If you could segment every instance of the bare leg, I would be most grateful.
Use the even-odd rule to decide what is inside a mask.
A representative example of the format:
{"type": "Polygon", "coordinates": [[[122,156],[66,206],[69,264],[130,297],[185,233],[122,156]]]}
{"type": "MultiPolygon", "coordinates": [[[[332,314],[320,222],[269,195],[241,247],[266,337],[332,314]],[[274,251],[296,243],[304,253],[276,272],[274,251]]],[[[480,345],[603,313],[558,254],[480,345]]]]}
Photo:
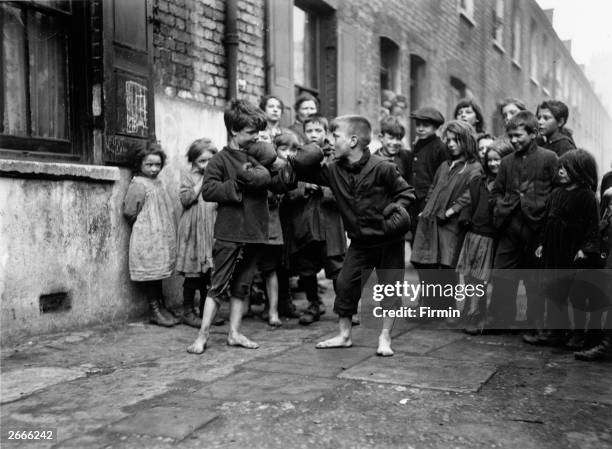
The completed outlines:
{"type": "Polygon", "coordinates": [[[282,324],[279,318],[278,309],[278,300],[279,286],[277,274],[274,270],[267,276],[266,281],[266,286],[269,303],[269,318],[268,323],[272,326],[281,326],[282,324]]]}
{"type": "Polygon", "coordinates": [[[383,319],[383,326],[378,341],[378,347],[376,353],[379,356],[387,357],[392,356],[395,354],[391,348],[391,333],[395,319],[396,318],[385,316],[383,319]]]}
{"type": "Polygon", "coordinates": [[[333,338],[317,343],[316,346],[317,349],[333,348],[342,347],[351,347],[352,345],[351,335],[352,325],[351,317],[339,317],[339,334],[333,338]]]}
{"type": "Polygon", "coordinates": [[[202,354],[205,350],[207,341],[209,337],[210,327],[218,309],[218,303],[212,298],[207,296],[205,302],[203,314],[202,323],[196,339],[187,349],[187,352],[197,354],[202,354]]]}
{"type": "Polygon", "coordinates": [[[256,349],[260,346],[258,344],[250,340],[245,336],[239,332],[242,320],[244,309],[246,303],[241,299],[234,297],[230,297],[230,328],[226,343],[231,346],[239,346],[251,349],[256,349]]]}

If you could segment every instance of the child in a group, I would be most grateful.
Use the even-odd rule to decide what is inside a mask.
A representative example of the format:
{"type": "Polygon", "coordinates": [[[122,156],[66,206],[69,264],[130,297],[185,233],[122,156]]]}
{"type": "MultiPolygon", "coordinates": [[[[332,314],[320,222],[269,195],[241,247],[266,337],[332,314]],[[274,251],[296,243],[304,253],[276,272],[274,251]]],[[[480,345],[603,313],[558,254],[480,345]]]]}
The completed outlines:
{"type": "MultiPolygon", "coordinates": [[[[523,340],[532,344],[562,346],[567,342],[565,333],[569,327],[568,304],[568,295],[575,277],[575,269],[583,267],[588,258],[593,259],[599,258],[599,213],[595,193],[597,185],[597,166],[594,158],[586,150],[576,150],[565,153],[559,160],[558,182],[560,186],[554,190],[547,202],[543,228],[539,237],[539,244],[535,252],[536,257],[540,259],[542,264],[544,284],[543,292],[547,299],[546,332],[541,331],[533,335],[526,335],[523,340]]],[[[577,334],[584,331],[585,323],[584,319],[575,322],[577,334]]]]}
{"type": "MultiPolygon", "coordinates": [[[[509,140],[503,138],[492,141],[485,153],[483,163],[484,174],[473,179],[469,185],[470,205],[462,209],[459,218],[460,223],[467,231],[457,263],[457,272],[464,276],[465,284],[469,285],[482,284],[486,285],[490,279],[491,271],[493,264],[496,242],[496,230],[493,224],[492,210],[490,206],[490,195],[502,158],[515,150],[509,140]]],[[[485,316],[486,302],[486,296],[475,294],[471,299],[472,304],[467,300],[463,312],[472,312],[467,317],[464,331],[469,334],[475,334],[479,332],[479,326],[485,316]]]]}
{"type": "Polygon", "coordinates": [[[276,160],[276,153],[269,143],[270,155],[264,146],[262,153],[252,156],[249,152],[258,140],[259,134],[266,126],[265,116],[259,108],[247,101],[232,100],[223,115],[228,137],[228,145],[209,161],[204,177],[202,192],[204,200],[218,202],[213,258],[212,284],[206,298],[201,328],[194,343],[187,348],[187,352],[199,354],[204,352],[209,337],[210,327],[219,306],[220,301],[229,297],[230,305],[230,326],[227,345],[256,349],[259,345],[240,333],[245,299],[248,297],[258,258],[264,244],[268,242],[269,219],[267,190],[271,185],[271,175],[264,163],[269,166],[276,160]]]}
{"type": "Polygon", "coordinates": [[[485,125],[484,116],[480,107],[473,99],[464,99],[459,101],[455,108],[453,116],[457,120],[469,123],[474,129],[477,136],[485,132],[485,125]]]}
{"type": "MultiPolygon", "coordinates": [[[[444,129],[443,134],[451,159],[438,168],[428,195],[425,207],[420,215],[411,256],[411,261],[417,270],[421,281],[428,285],[454,285],[458,282],[455,269],[463,241],[464,233],[459,224],[459,212],[470,203],[469,183],[482,173],[482,167],[477,158],[477,144],[473,127],[463,121],[453,120],[448,123],[444,129]]],[[[421,304],[435,308],[455,307],[454,298],[442,295],[421,298],[421,304]]]]}
{"type": "Polygon", "coordinates": [[[525,104],[522,100],[515,98],[510,97],[504,99],[499,102],[498,107],[499,112],[504,121],[504,124],[507,124],[511,118],[515,116],[518,112],[523,111],[528,109],[525,104]]]}
{"type": "Polygon", "coordinates": [[[212,266],[212,256],[214,225],[216,214],[216,204],[204,200],[201,194],[203,185],[204,173],[209,160],[217,153],[217,149],[209,138],[203,138],[195,141],[190,145],[186,155],[191,167],[182,174],[179,195],[183,209],[178,228],[178,253],[176,271],[184,276],[183,291],[183,314],[180,318],[184,324],[197,328],[201,327],[201,316],[210,281],[210,274],[212,266]],[[200,313],[196,315],[194,302],[196,290],[200,291],[200,313]]]}
{"type": "Polygon", "coordinates": [[[284,105],[280,98],[274,95],[265,95],[261,100],[259,105],[261,110],[264,112],[267,123],[266,129],[261,133],[260,137],[263,137],[266,142],[273,142],[276,136],[282,133],[282,129],[280,125],[280,121],[284,110],[284,105]]]}
{"type": "Polygon", "coordinates": [[[491,135],[487,133],[482,133],[477,137],[478,153],[478,159],[484,167],[484,161],[487,150],[491,144],[495,140],[491,135]]]}
{"type": "MultiPolygon", "coordinates": [[[[319,209],[315,213],[319,218],[319,228],[321,232],[322,244],[315,248],[311,248],[310,255],[308,250],[298,252],[295,256],[296,261],[292,265],[298,267],[303,267],[305,263],[315,268],[310,271],[311,277],[302,276],[302,284],[306,290],[309,305],[306,311],[300,318],[300,324],[308,325],[317,320],[324,311],[324,307],[318,295],[316,272],[312,276],[312,271],[324,268],[326,277],[332,281],[334,286],[339,273],[344,261],[347,246],[344,228],[334,195],[329,187],[313,185],[306,209],[310,207],[319,209]]],[[[304,132],[309,143],[317,144],[323,150],[324,156],[323,163],[332,163],[334,158],[333,149],[327,138],[328,130],[328,123],[326,118],[317,114],[308,117],[304,122],[304,132]]]]}
{"type": "MultiPolygon", "coordinates": [[[[595,279],[591,276],[590,290],[595,292],[589,298],[589,308],[590,312],[589,325],[589,332],[595,335],[590,339],[594,345],[574,353],[576,359],[584,361],[602,361],[612,358],[612,258],[610,254],[612,250],[612,171],[605,174],[602,179],[600,190],[601,206],[601,217],[599,225],[600,237],[600,243],[599,259],[597,265],[598,270],[594,270],[593,274],[595,279]],[[606,317],[602,326],[602,315],[606,311],[606,317]]],[[[576,294],[569,293],[571,298],[581,293],[582,285],[575,285],[576,294]]]]}
{"type": "Polygon", "coordinates": [[[382,146],[375,154],[388,160],[396,165],[400,173],[405,180],[409,182],[412,175],[412,156],[410,152],[403,147],[402,140],[405,135],[405,128],[395,116],[389,116],[382,120],[380,124],[380,130],[379,139],[382,146]]]}
{"type": "Polygon", "coordinates": [[[129,248],[129,270],[131,279],[137,282],[142,289],[148,301],[150,314],[150,322],[161,326],[170,327],[180,322],[165,308],[162,290],[162,280],[171,277],[176,263],[176,232],[173,206],[164,184],[158,176],[166,160],[166,155],[159,144],[148,144],[146,148],[137,152],[134,156],[134,175],[128,188],[123,205],[123,213],[132,227],[129,248]]]}
{"type": "MultiPolygon", "coordinates": [[[[413,190],[399,174],[396,166],[375,155],[370,154],[368,147],[371,137],[371,125],[364,116],[349,115],[335,118],[330,127],[333,137],[335,158],[333,162],[321,165],[323,154],[320,149],[312,145],[303,147],[290,162],[299,179],[331,187],[351,243],[336,283],[336,297],[333,310],[339,315],[339,334],[331,339],[317,343],[316,348],[352,347],[352,317],[356,313],[361,294],[363,272],[376,268],[379,283],[394,284],[403,280],[404,262],[404,246],[401,242],[404,234],[409,229],[409,217],[406,209],[414,199],[413,190]]],[[[385,315],[376,353],[383,356],[393,356],[390,333],[395,319],[385,315]]]]}
{"type": "Polygon", "coordinates": [[[410,117],[415,121],[416,140],[413,145],[412,156],[412,172],[407,182],[415,188],[416,201],[411,206],[409,211],[411,219],[412,242],[413,242],[419,215],[425,206],[426,198],[438,168],[448,157],[447,147],[437,134],[437,130],[444,122],[444,117],[439,111],[431,107],[423,107],[411,113],[410,117]]]}
{"type": "Polygon", "coordinates": [[[543,138],[542,147],[553,151],[560,157],[565,153],[577,148],[571,136],[571,132],[565,128],[569,115],[569,111],[567,107],[563,102],[556,100],[546,100],[538,105],[536,115],[537,115],[539,131],[543,138]]]}
{"type": "Polygon", "coordinates": [[[516,150],[502,160],[491,194],[494,205],[493,211],[494,223],[500,235],[495,255],[491,297],[485,332],[513,327],[516,316],[516,299],[519,280],[523,278],[527,295],[527,325],[534,328],[541,324],[544,313],[543,303],[539,299],[538,282],[532,270],[539,266],[534,254],[538,236],[544,222],[545,204],[553,189],[553,181],[557,171],[557,157],[554,152],[538,147],[536,142],[538,126],[537,118],[529,111],[520,111],[506,124],[506,134],[516,150]],[[517,269],[525,270],[520,274],[516,273],[517,269]]]}

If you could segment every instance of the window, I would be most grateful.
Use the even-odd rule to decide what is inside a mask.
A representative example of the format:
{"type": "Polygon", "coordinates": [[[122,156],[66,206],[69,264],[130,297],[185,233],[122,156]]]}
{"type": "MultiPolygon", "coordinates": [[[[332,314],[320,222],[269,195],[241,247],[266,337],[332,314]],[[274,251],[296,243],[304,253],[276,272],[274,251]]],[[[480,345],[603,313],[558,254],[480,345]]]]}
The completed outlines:
{"type": "Polygon", "coordinates": [[[512,60],[516,63],[520,65],[521,57],[521,34],[522,30],[520,10],[515,4],[513,19],[512,28],[511,56],[512,60]]]}
{"type": "Polygon", "coordinates": [[[504,17],[504,0],[496,0],[495,4],[495,8],[493,11],[493,17],[492,38],[495,44],[501,48],[503,48],[504,17]]]}
{"type": "MultiPolygon", "coordinates": [[[[425,60],[419,56],[414,54],[410,56],[410,111],[414,111],[422,106],[423,106],[423,97],[425,97],[426,69],[425,60]]],[[[413,140],[416,135],[415,130],[415,120],[410,120],[410,139],[413,140]]]]}
{"type": "Polygon", "coordinates": [[[296,86],[296,95],[304,91],[309,92],[318,97],[318,79],[317,75],[318,71],[317,60],[318,62],[317,45],[316,19],[312,14],[294,5],[293,10],[293,49],[294,71],[294,82],[296,86]]]}
{"type": "Polygon", "coordinates": [[[389,90],[397,93],[401,91],[399,71],[399,47],[391,40],[381,36],[380,43],[380,56],[381,60],[380,77],[381,90],[389,90]]]}
{"type": "Polygon", "coordinates": [[[539,58],[538,52],[537,31],[535,21],[531,21],[530,38],[530,76],[532,81],[538,84],[539,72],[539,68],[538,64],[539,58]]]}
{"type": "Polygon", "coordinates": [[[474,25],[474,0],[458,0],[458,10],[461,16],[465,18],[474,25]]]}
{"type": "Polygon", "coordinates": [[[78,70],[77,61],[84,61],[79,43],[85,41],[78,33],[78,24],[83,23],[82,2],[58,1],[35,2],[13,2],[0,4],[0,21],[2,29],[0,52],[2,80],[0,87],[0,147],[4,150],[35,152],[40,156],[51,156],[79,158],[79,131],[75,117],[80,109],[77,82],[85,78],[78,70]]]}
{"type": "Polygon", "coordinates": [[[455,77],[450,77],[450,89],[449,94],[447,116],[450,119],[454,119],[453,113],[455,107],[459,101],[469,96],[469,92],[464,82],[459,79],[455,77]]]}
{"type": "Polygon", "coordinates": [[[541,67],[541,83],[545,94],[550,95],[552,89],[553,77],[553,71],[551,61],[551,55],[549,49],[549,45],[548,38],[546,35],[542,35],[541,58],[542,62],[541,67]]]}

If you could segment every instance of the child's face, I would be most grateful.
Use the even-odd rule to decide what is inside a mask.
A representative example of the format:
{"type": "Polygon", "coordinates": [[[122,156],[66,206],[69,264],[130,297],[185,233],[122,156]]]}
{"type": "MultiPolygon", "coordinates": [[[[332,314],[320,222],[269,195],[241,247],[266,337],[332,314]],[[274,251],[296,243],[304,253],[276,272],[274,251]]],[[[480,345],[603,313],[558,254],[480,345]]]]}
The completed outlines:
{"type": "Polygon", "coordinates": [[[162,168],[162,160],[160,156],[155,154],[149,154],[143,159],[141,164],[140,171],[144,176],[151,178],[156,178],[161,170],[162,168]]]}
{"type": "Polygon", "coordinates": [[[479,155],[480,160],[484,160],[483,159],[487,150],[489,146],[493,141],[493,139],[485,138],[483,138],[478,141],[478,145],[479,155]]]}
{"type": "Polygon", "coordinates": [[[197,168],[198,169],[200,173],[204,173],[206,167],[209,161],[213,156],[213,154],[208,151],[203,151],[193,162],[193,166],[197,168]]]}
{"type": "Polygon", "coordinates": [[[549,109],[542,108],[538,110],[537,117],[539,130],[541,134],[548,137],[558,130],[559,124],[549,109]]]}
{"type": "Polygon", "coordinates": [[[297,152],[299,146],[299,142],[296,138],[292,138],[290,144],[286,145],[277,145],[277,153],[278,157],[282,159],[287,160],[288,156],[294,156],[297,152]]]}
{"type": "Polygon", "coordinates": [[[304,132],[307,138],[308,142],[315,143],[319,145],[322,145],[326,136],[326,131],[324,127],[321,123],[314,122],[310,122],[305,125],[304,132]]]}
{"type": "Polygon", "coordinates": [[[532,142],[536,137],[535,133],[528,133],[525,129],[523,125],[518,127],[507,131],[507,135],[510,140],[516,151],[520,151],[530,146],[532,142]]]}
{"type": "Polygon", "coordinates": [[[417,137],[422,140],[427,138],[435,134],[437,128],[433,123],[421,120],[416,120],[415,125],[415,129],[417,137]]]}
{"type": "Polygon", "coordinates": [[[567,171],[565,167],[561,166],[558,171],[558,182],[561,184],[568,184],[572,181],[571,180],[567,171]]]}
{"type": "Polygon", "coordinates": [[[451,158],[455,159],[459,157],[463,154],[463,149],[460,145],[457,139],[457,135],[454,132],[446,131],[444,140],[450,152],[451,158]]]}
{"type": "Polygon", "coordinates": [[[501,156],[496,152],[498,151],[490,150],[487,154],[487,166],[491,173],[495,175],[497,175],[501,161],[501,156]]]}
{"type": "Polygon", "coordinates": [[[466,122],[475,127],[478,122],[477,116],[475,112],[471,106],[460,108],[457,112],[455,119],[460,120],[466,122]]]}
{"type": "Polygon", "coordinates": [[[267,102],[265,107],[265,111],[266,119],[270,122],[274,123],[279,121],[281,117],[282,113],[282,109],[281,104],[278,100],[274,98],[270,98],[267,102]]]}
{"type": "Polygon", "coordinates": [[[401,139],[396,136],[390,134],[385,132],[379,135],[383,150],[389,155],[396,155],[400,150],[402,145],[401,143],[401,139]]]}
{"type": "Polygon", "coordinates": [[[347,131],[347,127],[345,123],[340,123],[338,127],[334,130],[332,134],[333,138],[334,152],[336,159],[342,159],[348,157],[351,151],[354,146],[351,141],[352,137],[348,135],[347,131]]]}
{"type": "Polygon", "coordinates": [[[303,122],[307,118],[312,115],[317,113],[317,108],[315,102],[311,100],[308,100],[301,103],[298,109],[297,113],[299,121],[303,122]]]}
{"type": "Polygon", "coordinates": [[[502,114],[505,124],[507,124],[520,110],[514,103],[510,103],[508,104],[502,108],[502,114]]]}
{"type": "Polygon", "coordinates": [[[247,127],[239,131],[234,131],[233,139],[236,144],[239,148],[244,148],[256,142],[259,138],[259,131],[251,127],[247,127]]]}

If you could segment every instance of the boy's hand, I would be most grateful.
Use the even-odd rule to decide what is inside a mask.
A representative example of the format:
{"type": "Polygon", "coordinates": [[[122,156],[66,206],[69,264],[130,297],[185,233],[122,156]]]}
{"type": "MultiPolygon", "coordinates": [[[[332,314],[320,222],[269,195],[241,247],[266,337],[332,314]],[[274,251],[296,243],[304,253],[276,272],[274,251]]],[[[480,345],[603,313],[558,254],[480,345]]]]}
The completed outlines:
{"type": "Polygon", "coordinates": [[[248,162],[243,164],[240,171],[238,172],[237,177],[238,184],[243,188],[250,189],[264,189],[271,183],[271,178],[267,169],[261,165],[254,165],[250,162],[248,162]]]}
{"type": "Polygon", "coordinates": [[[536,248],[535,253],[536,258],[541,258],[543,253],[543,246],[541,245],[536,248]]]}
{"type": "Polygon", "coordinates": [[[455,212],[452,208],[449,208],[445,213],[445,218],[449,218],[456,213],[455,212]]]}
{"type": "Polygon", "coordinates": [[[586,255],[585,254],[582,250],[578,250],[574,258],[574,261],[577,261],[586,259],[586,255]]]}

